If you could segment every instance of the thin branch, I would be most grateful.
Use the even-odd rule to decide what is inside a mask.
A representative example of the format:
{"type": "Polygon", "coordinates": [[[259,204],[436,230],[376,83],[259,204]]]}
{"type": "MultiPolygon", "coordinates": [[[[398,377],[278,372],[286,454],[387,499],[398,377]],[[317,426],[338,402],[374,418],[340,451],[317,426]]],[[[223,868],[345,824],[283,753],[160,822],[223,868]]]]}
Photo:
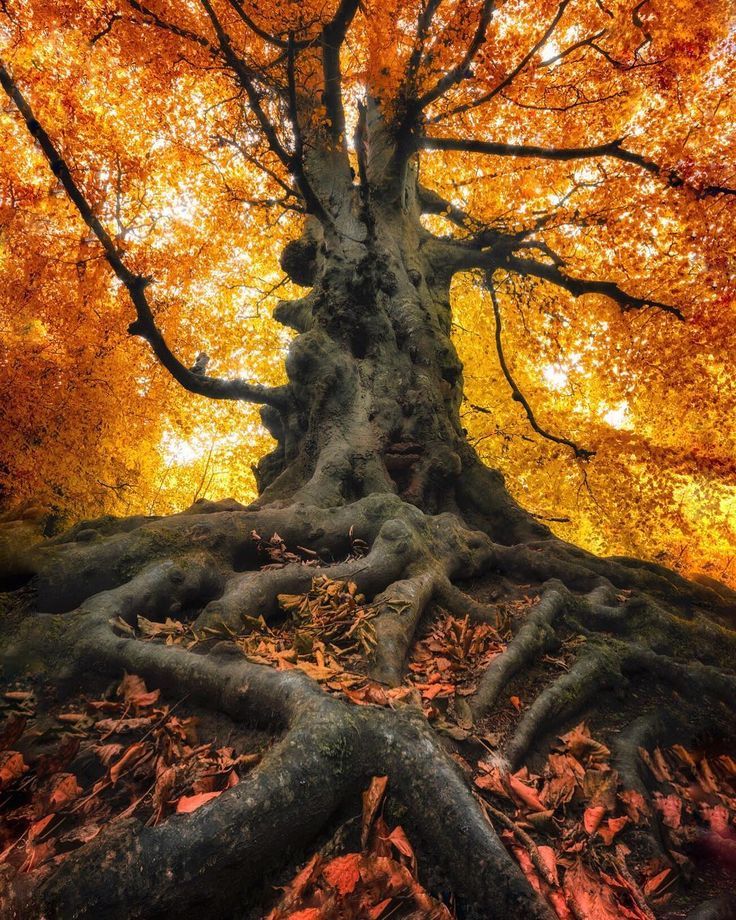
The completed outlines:
{"type": "Polygon", "coordinates": [[[256,35],[268,43],[283,50],[288,47],[288,41],[269,33],[265,30],[258,26],[245,10],[241,0],[228,0],[229,4],[249,29],[256,35]]]}
{"type": "Polygon", "coordinates": [[[172,353],[156,323],[145,292],[152,279],[133,272],[127,267],[117,246],[94,212],[71,174],[67,164],[45,130],[34,116],[33,111],[2,61],[0,61],[0,84],[23,118],[31,135],[37,142],[53,173],[61,184],[87,226],[103,248],[107,260],[116,276],[126,288],[136,311],[137,318],[129,327],[129,333],[146,339],[159,361],[180,384],[191,392],[214,399],[240,400],[282,406],[285,402],[285,391],[248,383],[240,379],[225,380],[211,377],[186,368],[172,353]]]}
{"type": "Polygon", "coordinates": [[[561,288],[578,297],[588,294],[598,294],[606,297],[617,303],[624,312],[635,309],[656,308],[671,314],[681,321],[685,319],[682,313],[678,308],[651,298],[640,298],[627,293],[614,282],[582,279],[572,277],[566,274],[558,264],[547,264],[528,259],[519,258],[509,254],[502,263],[504,267],[525,277],[537,277],[561,288]]]}
{"type": "Polygon", "coordinates": [[[557,54],[540,62],[537,66],[540,69],[551,66],[583,47],[590,46],[599,39],[606,35],[606,30],[604,29],[597,32],[592,35],[578,41],[567,47],[557,54]]]}
{"type": "Polygon", "coordinates": [[[237,150],[246,161],[269,176],[272,180],[284,190],[286,197],[298,198],[297,192],[293,189],[273,170],[258,160],[248,149],[243,143],[233,138],[227,137],[223,135],[215,135],[214,140],[221,146],[230,146],[237,150]]]}
{"type": "Polygon", "coordinates": [[[292,167],[291,157],[280,141],[273,125],[266,114],[261,104],[261,99],[253,81],[253,74],[242,59],[235,53],[229,36],[223,27],[209,0],[199,0],[212,25],[225,61],[237,76],[238,80],[245,90],[251,108],[272,151],[288,169],[292,167]]]}
{"type": "Polygon", "coordinates": [[[443,0],[426,0],[418,19],[413,48],[406,70],[406,85],[409,92],[413,91],[416,78],[420,66],[429,29],[435,14],[443,0]]]}
{"type": "Polygon", "coordinates": [[[217,53],[217,49],[204,37],[188,29],[182,27],[163,19],[139,0],[126,0],[128,6],[145,16],[150,22],[159,28],[195,43],[215,54],[217,53]]]}
{"type": "Polygon", "coordinates": [[[552,434],[540,426],[528,401],[519,388],[512,375],[505,358],[502,342],[502,325],[501,314],[493,278],[493,272],[489,271],[486,275],[486,283],[490,292],[495,320],[495,343],[500,366],[504,376],[512,391],[512,398],[521,404],[525,412],[530,425],[537,434],[550,441],[570,448],[576,457],[585,460],[590,459],[596,452],[581,447],[570,439],[552,434]]]}
{"type": "MultiPolygon", "coordinates": [[[[250,106],[271,149],[288,171],[295,176],[299,190],[309,212],[322,217],[326,216],[324,208],[312,189],[304,172],[300,149],[292,154],[286,149],[279,138],[275,128],[261,104],[261,96],[255,85],[251,70],[234,50],[230,37],[222,25],[209,0],[199,0],[212,25],[225,61],[235,74],[246,93],[250,106]]],[[[288,68],[293,72],[296,50],[292,42],[288,68]]],[[[295,112],[291,111],[292,125],[296,138],[299,132],[299,127],[295,120],[295,112]]]]}
{"type": "MultiPolygon", "coordinates": [[[[486,154],[503,157],[532,158],[560,161],[569,161],[580,159],[610,157],[639,167],[654,175],[663,176],[670,187],[678,187],[689,184],[675,171],[667,171],[651,160],[642,155],[624,148],[622,138],[603,144],[584,147],[552,148],[531,145],[509,144],[470,139],[446,137],[429,137],[423,136],[417,139],[419,146],[430,151],[453,151],[486,154]]],[[[698,197],[708,197],[721,194],[736,194],[736,189],[718,185],[710,185],[694,190],[698,197]]]]}
{"type": "Polygon", "coordinates": [[[468,76],[472,64],[485,39],[487,30],[495,8],[495,0],[484,0],[477,28],[473,38],[461,62],[456,66],[450,69],[437,83],[434,87],[417,100],[414,105],[414,112],[416,115],[434,101],[446,93],[449,89],[463,81],[468,76]]]}
{"type": "Polygon", "coordinates": [[[570,2],[570,0],[562,0],[550,24],[538,40],[524,56],[516,67],[512,69],[506,77],[491,90],[475,100],[463,104],[436,116],[430,122],[436,122],[445,118],[471,110],[490,101],[512,83],[538,51],[544,46],[551,36],[570,2]]]}
{"type": "Polygon", "coordinates": [[[95,45],[99,41],[109,34],[117,22],[121,20],[122,18],[121,14],[116,13],[109,16],[106,23],[103,28],[94,35],[90,40],[90,45],[95,45]]]}
{"type": "Polygon", "coordinates": [[[440,215],[446,218],[459,227],[466,230],[475,225],[474,218],[433,190],[419,184],[418,189],[418,197],[422,213],[440,215]]]}
{"type": "Polygon", "coordinates": [[[294,33],[290,31],[289,36],[287,55],[287,75],[289,116],[292,126],[294,138],[294,149],[292,157],[292,161],[301,173],[304,167],[303,154],[303,141],[299,119],[296,85],[295,63],[296,53],[294,42],[294,33]]]}

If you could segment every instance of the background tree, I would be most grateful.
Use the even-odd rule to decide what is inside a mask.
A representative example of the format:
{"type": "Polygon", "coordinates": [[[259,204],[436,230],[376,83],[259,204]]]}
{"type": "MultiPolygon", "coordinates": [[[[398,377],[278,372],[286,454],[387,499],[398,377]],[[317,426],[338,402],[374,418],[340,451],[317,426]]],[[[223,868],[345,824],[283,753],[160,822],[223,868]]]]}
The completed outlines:
{"type": "MultiPolygon", "coordinates": [[[[116,425],[139,425],[142,465],[148,463],[163,430],[144,431],[150,412],[123,419],[114,401],[139,403],[141,389],[167,412],[175,405],[170,386],[151,367],[139,378],[131,348],[118,343],[123,317],[162,369],[189,392],[215,400],[257,405],[276,446],[256,466],[259,499],[251,505],[199,503],[174,518],[89,521],[46,543],[24,544],[12,529],[4,564],[13,588],[28,577],[39,616],[23,619],[6,660],[17,668],[42,659],[52,671],[133,670],[171,692],[191,693],[232,715],[286,726],[286,736],[248,780],[181,826],[166,824],[142,834],[130,828],[80,849],[34,895],[52,913],[111,910],[154,915],[198,900],[204,852],[213,903],[279,857],[286,829],[302,845],[365,778],[385,769],[426,845],[469,899],[504,916],[549,916],[549,906],[528,886],[427,724],[410,706],[397,712],[355,707],[323,694],[306,678],[231,657],[210,658],[121,635],[109,623],[136,625],[137,614],[192,616],[195,631],[242,631],[249,616],[279,614],[278,597],[308,591],[315,570],[299,563],[260,572],[253,530],[317,552],[329,579],[352,579],[377,612],[369,675],[383,685],[397,686],[420,619],[430,603],[495,624],[498,612],[460,589],[456,582],[490,572],[511,595],[532,581],[541,600],[482,679],[469,707],[476,722],[485,718],[510,677],[563,639],[585,638],[567,671],[542,690],[501,746],[506,764],[519,769],[540,739],[604,692],[652,675],[661,687],[694,690],[715,723],[727,717],[733,695],[733,594],[713,580],[689,582],[665,568],[625,558],[598,559],[559,539],[510,495],[498,470],[485,465],[467,437],[470,424],[494,467],[501,447],[514,440],[512,468],[526,448],[525,428],[582,464],[597,450],[601,513],[638,521],[606,484],[617,465],[638,470],[649,505],[680,506],[672,530],[685,531],[690,492],[709,489],[713,520],[726,519],[733,497],[732,294],[728,271],[733,191],[723,165],[732,137],[728,8],[621,2],[358,4],[249,6],[238,1],[127,3],[4,4],[6,49],[0,71],[10,149],[3,261],[24,306],[12,330],[26,357],[9,389],[12,407],[43,393],[45,406],[64,405],[58,381],[82,381],[73,404],[95,406],[67,435],[70,445],[100,433],[116,441],[116,425]],[[264,271],[278,247],[282,271],[307,294],[278,302],[273,318],[294,331],[281,379],[272,361],[280,336],[266,323],[243,343],[236,289],[264,271]],[[540,373],[566,393],[549,423],[537,407],[540,373]],[[52,329],[58,287],[75,286],[80,311],[52,329]],[[484,353],[495,345],[500,385],[483,387],[484,353]],[[326,564],[355,551],[356,540],[370,548],[367,557],[326,564]],[[662,465],[677,478],[663,490],[662,465]],[[469,368],[467,394],[458,346],[469,368]]],[[[91,474],[104,490],[124,490],[125,464],[108,483],[109,463],[91,474]]],[[[557,486],[541,490],[547,515],[560,518],[557,486]]],[[[677,724],[683,738],[703,713],[694,706],[677,724]]],[[[733,535],[723,523],[710,542],[716,555],[733,535]]],[[[646,744],[656,745],[658,725],[647,727],[646,744]]],[[[7,477],[22,469],[16,447],[7,477]]],[[[638,721],[626,744],[643,739],[638,721]]]]}

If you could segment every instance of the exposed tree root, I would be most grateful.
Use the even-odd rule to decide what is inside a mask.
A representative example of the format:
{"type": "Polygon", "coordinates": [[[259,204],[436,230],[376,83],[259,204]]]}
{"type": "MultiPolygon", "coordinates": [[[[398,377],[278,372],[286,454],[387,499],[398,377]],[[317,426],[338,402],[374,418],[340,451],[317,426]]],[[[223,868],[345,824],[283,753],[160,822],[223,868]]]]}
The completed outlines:
{"type": "Polygon", "coordinates": [[[504,654],[494,659],[479,684],[473,699],[471,708],[476,718],[481,716],[493,706],[501,690],[507,685],[517,672],[555,645],[557,640],[553,625],[554,621],[561,612],[566,602],[566,596],[559,590],[548,588],[543,594],[537,607],[533,609],[515,637],[511,640],[504,654]]]}
{"type": "MultiPolygon", "coordinates": [[[[86,672],[134,672],[167,693],[187,696],[231,717],[284,731],[283,737],[243,782],[189,816],[144,829],[135,820],[118,824],[70,856],[15,914],[34,908],[49,917],[137,917],[217,915],[269,871],[300,852],[339,809],[376,774],[389,774],[392,794],[409,810],[409,823],[459,891],[494,917],[548,918],[551,911],[527,883],[493,829],[509,822],[482,807],[422,714],[410,704],[391,709],[354,705],[326,694],[301,671],[278,671],[246,660],[234,646],[221,643],[210,655],[131,638],[122,627],[142,614],[151,620],[186,615],[200,635],[241,633],[249,617],[279,617],[279,595],[306,593],[316,573],[340,581],[352,580],[375,608],[376,649],[369,667],[374,680],[398,686],[420,620],[433,600],[485,623],[496,617],[496,607],[476,601],[453,583],[486,572],[545,584],[504,651],[493,659],[469,704],[475,720],[487,719],[509,683],[570,637],[578,653],[568,670],[544,688],[524,712],[499,753],[514,770],[525,763],[540,742],[610,690],[621,692],[644,677],[660,686],[700,696],[714,724],[733,717],[736,677],[731,671],[736,635],[710,613],[714,609],[725,622],[733,598],[723,589],[692,584],[659,569],[596,559],[557,541],[504,547],[449,513],[430,517],[394,496],[378,495],[327,511],[301,506],[281,509],[202,504],[177,517],[125,523],[90,522],[53,541],[14,548],[6,574],[30,576],[41,612],[25,619],[3,652],[7,672],[39,670],[68,684],[86,672]],[[305,546],[319,554],[321,565],[290,564],[262,569],[253,530],[267,535],[277,530],[289,546],[305,546]],[[365,555],[350,554],[358,541],[370,548],[365,555]]],[[[619,737],[614,760],[629,787],[649,796],[637,753],[688,727],[687,722],[649,713],[634,721],[619,737]]],[[[655,850],[666,851],[655,820],[651,828],[655,850]]]]}

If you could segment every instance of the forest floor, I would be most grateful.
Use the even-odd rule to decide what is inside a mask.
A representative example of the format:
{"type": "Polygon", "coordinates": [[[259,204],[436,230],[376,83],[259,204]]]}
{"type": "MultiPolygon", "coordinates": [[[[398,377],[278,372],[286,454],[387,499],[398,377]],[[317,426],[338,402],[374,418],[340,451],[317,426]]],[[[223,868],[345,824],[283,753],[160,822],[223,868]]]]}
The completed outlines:
{"type": "MultiPolygon", "coordinates": [[[[527,877],[560,917],[582,920],[676,920],[707,899],[736,888],[736,754],[706,736],[695,745],[640,751],[651,796],[623,787],[612,752],[617,732],[643,713],[679,706],[676,695],[661,696],[655,683],[595,701],[595,708],[545,738],[516,774],[506,772],[497,752],[540,690],[569,667],[583,636],[567,635],[556,652],[519,674],[490,714],[474,725],[467,700],[490,661],[503,651],[516,626],[538,602],[538,589],[490,576],[463,585],[471,597],[498,608],[499,628],[453,616],[435,605],[428,610],[411,650],[402,686],[389,690],[366,677],[366,661],[372,647],[374,611],[349,583],[332,582],[320,576],[318,562],[302,551],[300,561],[314,566],[313,590],[305,596],[281,596],[282,621],[248,620],[245,633],[225,638],[253,660],[278,669],[301,668],[325,690],[359,706],[420,707],[473,787],[488,817],[527,877]],[[649,841],[654,826],[661,844],[661,854],[653,856],[649,841]]],[[[239,782],[268,752],[279,736],[235,723],[223,715],[191,705],[187,699],[167,699],[135,675],[119,675],[113,681],[93,674],[71,696],[39,678],[20,679],[0,687],[0,896],[12,886],[33,888],[68,856],[113,822],[135,819],[150,827],[166,820],[180,821],[239,782]]],[[[232,916],[250,920],[298,920],[484,917],[453,894],[412,831],[411,818],[392,797],[390,779],[375,777],[359,800],[347,803],[302,858],[266,880],[232,916]]],[[[134,633],[142,641],[181,645],[205,652],[224,638],[195,636],[184,611],[179,621],[151,622],[142,610],[134,633]]],[[[264,564],[277,566],[295,559],[277,537],[262,542],[264,564]]],[[[33,595],[25,588],[7,597],[6,623],[30,609],[33,595]]]]}

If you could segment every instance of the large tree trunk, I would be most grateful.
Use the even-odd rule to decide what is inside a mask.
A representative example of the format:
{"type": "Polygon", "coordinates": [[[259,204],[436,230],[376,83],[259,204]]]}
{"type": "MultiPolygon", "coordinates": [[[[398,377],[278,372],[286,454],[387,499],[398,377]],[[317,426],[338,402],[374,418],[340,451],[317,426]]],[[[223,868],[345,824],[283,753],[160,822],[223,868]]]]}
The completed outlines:
{"type": "MultiPolygon", "coordinates": [[[[450,336],[449,283],[463,265],[456,246],[448,246],[422,229],[419,186],[412,159],[396,158],[376,118],[363,165],[369,186],[332,174],[327,160],[311,166],[312,187],[336,186],[337,204],[330,220],[308,219],[302,238],[286,247],[281,264],[293,280],[312,289],[301,301],[281,303],[276,317],[298,331],[288,355],[289,399],[264,410],[264,421],[279,444],[257,467],[261,498],[247,509],[234,502],[201,503],[173,518],[87,521],[51,541],[23,542],[21,527],[9,528],[2,564],[8,590],[27,580],[36,612],[21,620],[4,646],[4,665],[12,673],[38,672],[69,687],[85,673],[135,672],[165,692],[286,733],[270,754],[242,783],[193,815],[149,829],[123,822],[74,853],[24,901],[18,885],[10,916],[89,917],[227,916],[264,873],[301,852],[347,799],[377,773],[389,773],[391,793],[409,810],[411,827],[463,897],[488,917],[548,918],[551,910],[530,888],[472,795],[466,781],[419,711],[361,707],[326,695],[303,674],[277,671],[222,652],[208,656],[120,635],[112,623],[192,614],[196,627],[244,632],[248,616],[280,617],[278,595],[308,591],[315,571],[339,580],[352,579],[380,612],[370,674],[384,685],[399,684],[418,623],[434,601],[459,614],[494,623],[498,611],[458,589],[456,581],[482,575],[541,597],[481,682],[469,705],[476,719],[487,718],[506,683],[570,635],[587,638],[569,671],[541,691],[499,753],[514,770],[524,764],[536,745],[608,691],[647,676],[667,691],[686,689],[708,703],[683,715],[683,734],[693,731],[698,712],[713,725],[727,724],[736,690],[733,594],[721,586],[693,584],[660,567],[625,559],[601,560],[556,539],[510,498],[499,473],[484,468],[466,439],[459,417],[463,371],[450,336]],[[308,546],[323,559],[343,559],[356,539],[371,547],[367,557],[315,568],[295,564],[262,571],[251,533],[278,532],[289,546],[308,546]]],[[[636,767],[636,741],[629,738],[619,754],[630,785],[643,786],[636,767]]],[[[648,735],[637,725],[639,744],[656,747],[662,734],[655,725],[648,735]]]]}
{"type": "MultiPolygon", "coordinates": [[[[261,505],[274,501],[302,501],[324,507],[360,499],[372,494],[395,494],[429,513],[448,511],[475,520],[481,515],[484,528],[503,544],[550,534],[509,498],[501,476],[483,466],[468,441],[459,416],[463,395],[462,366],[451,338],[450,284],[454,273],[463,267],[457,253],[423,229],[421,222],[420,186],[411,161],[399,178],[393,177],[384,146],[374,139],[381,155],[380,182],[374,178],[367,192],[352,183],[343,192],[346,229],[310,218],[301,238],[288,245],[281,259],[284,270],[298,284],[313,288],[302,300],[280,302],[275,317],[300,333],[290,347],[286,366],[292,397],[287,407],[262,409],[263,421],[279,444],[275,452],[262,459],[257,470],[261,505]]],[[[370,156],[365,169],[379,170],[370,156]]],[[[375,132],[382,138],[379,121],[375,132]]]]}

